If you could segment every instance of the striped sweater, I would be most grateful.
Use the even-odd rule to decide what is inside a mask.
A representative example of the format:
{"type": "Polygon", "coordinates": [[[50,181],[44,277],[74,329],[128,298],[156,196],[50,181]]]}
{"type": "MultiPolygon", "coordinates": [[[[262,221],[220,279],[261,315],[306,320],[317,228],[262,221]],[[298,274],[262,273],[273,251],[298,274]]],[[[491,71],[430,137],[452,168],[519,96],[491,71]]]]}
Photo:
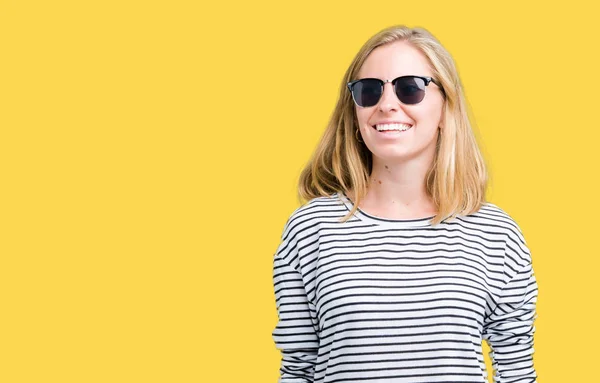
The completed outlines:
{"type": "Polygon", "coordinates": [[[533,341],[537,286],[530,253],[519,227],[508,214],[492,203],[486,203],[478,212],[433,226],[428,218],[405,220],[383,219],[359,210],[345,224],[339,221],[353,207],[351,202],[342,192],[325,197],[315,198],[293,212],[286,223],[274,258],[273,279],[278,321],[272,336],[281,358],[279,383],[338,383],[349,382],[384,383],[487,382],[487,373],[482,350],[482,340],[489,343],[495,383],[536,382],[537,377],[533,362],[533,341]]]}

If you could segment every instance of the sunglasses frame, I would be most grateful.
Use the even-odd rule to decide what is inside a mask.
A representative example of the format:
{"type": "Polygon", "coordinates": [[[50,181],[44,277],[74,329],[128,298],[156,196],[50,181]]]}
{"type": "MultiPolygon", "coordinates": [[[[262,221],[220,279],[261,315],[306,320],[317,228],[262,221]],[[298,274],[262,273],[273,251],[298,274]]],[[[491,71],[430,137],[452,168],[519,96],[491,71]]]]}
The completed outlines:
{"type": "Polygon", "coordinates": [[[364,78],[352,81],[347,83],[347,86],[350,92],[351,96],[353,100],[356,105],[363,108],[368,107],[376,106],[380,101],[383,94],[383,89],[386,83],[390,82],[394,87],[394,93],[398,99],[402,104],[409,105],[416,105],[422,101],[422,100],[417,103],[413,104],[407,104],[401,101],[398,96],[395,89],[395,85],[398,80],[404,78],[418,78],[423,80],[426,87],[431,83],[433,83],[439,87],[443,93],[443,89],[439,83],[430,76],[404,75],[406,76],[400,76],[396,78],[392,79],[382,80],[378,78],[364,78]],[[376,80],[380,82],[382,91],[380,96],[376,104],[371,106],[360,106],[356,101],[352,89],[354,85],[363,80],[376,80]]]}

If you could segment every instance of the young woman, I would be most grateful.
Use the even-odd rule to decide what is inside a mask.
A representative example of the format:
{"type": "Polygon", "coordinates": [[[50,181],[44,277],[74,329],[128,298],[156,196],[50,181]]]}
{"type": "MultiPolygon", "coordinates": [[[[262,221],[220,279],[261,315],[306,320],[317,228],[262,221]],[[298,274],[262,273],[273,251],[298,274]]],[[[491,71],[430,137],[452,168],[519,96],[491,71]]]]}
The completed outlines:
{"type": "Polygon", "coordinates": [[[533,361],[533,339],[537,286],[531,256],[519,226],[504,210],[485,200],[487,172],[470,125],[462,87],[452,57],[426,29],[395,26],[381,31],[366,42],[347,69],[335,111],[312,159],[300,176],[299,194],[308,202],[292,213],[285,226],[274,260],[274,286],[279,322],[271,335],[282,355],[279,383],[383,382],[388,383],[487,382],[487,374],[481,346],[484,339],[490,344],[496,383],[537,381],[533,361]]]}

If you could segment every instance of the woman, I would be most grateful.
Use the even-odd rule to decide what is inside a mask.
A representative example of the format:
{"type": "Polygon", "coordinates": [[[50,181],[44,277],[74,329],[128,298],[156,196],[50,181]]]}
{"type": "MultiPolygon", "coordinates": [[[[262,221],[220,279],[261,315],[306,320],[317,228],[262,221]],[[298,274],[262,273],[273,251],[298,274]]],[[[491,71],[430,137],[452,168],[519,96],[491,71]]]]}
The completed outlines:
{"type": "Polygon", "coordinates": [[[490,344],[496,382],[535,382],[537,377],[533,362],[533,341],[537,283],[533,273],[531,256],[518,224],[498,206],[485,201],[487,172],[470,125],[461,83],[451,56],[429,32],[421,28],[395,26],[382,30],[365,43],[346,72],[335,111],[313,158],[301,174],[299,193],[308,202],[292,213],[283,230],[281,243],[274,257],[274,286],[279,320],[272,336],[282,355],[279,383],[322,382],[487,382],[487,373],[482,352],[482,339],[490,344]]]}

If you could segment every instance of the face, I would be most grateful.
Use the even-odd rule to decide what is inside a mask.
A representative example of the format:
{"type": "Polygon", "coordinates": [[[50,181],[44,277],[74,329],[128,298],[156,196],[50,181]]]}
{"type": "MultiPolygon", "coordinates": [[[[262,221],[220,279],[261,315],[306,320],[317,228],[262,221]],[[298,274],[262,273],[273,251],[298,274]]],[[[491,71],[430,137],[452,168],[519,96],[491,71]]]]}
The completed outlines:
{"type": "MultiPolygon", "coordinates": [[[[431,161],[435,153],[435,146],[442,117],[443,105],[443,95],[438,86],[431,82],[425,89],[425,97],[420,103],[412,105],[403,104],[396,96],[392,83],[385,83],[383,94],[377,105],[369,107],[355,107],[362,139],[373,155],[373,161],[374,165],[383,160],[387,162],[403,162],[407,160],[420,159],[424,161],[431,161]],[[409,128],[404,131],[377,131],[377,125],[385,122],[394,122],[401,123],[401,129],[409,128]]],[[[376,48],[371,52],[358,73],[358,79],[367,77],[392,80],[398,77],[407,75],[428,76],[432,77],[432,71],[426,57],[419,50],[408,43],[399,41],[376,48]]]]}

